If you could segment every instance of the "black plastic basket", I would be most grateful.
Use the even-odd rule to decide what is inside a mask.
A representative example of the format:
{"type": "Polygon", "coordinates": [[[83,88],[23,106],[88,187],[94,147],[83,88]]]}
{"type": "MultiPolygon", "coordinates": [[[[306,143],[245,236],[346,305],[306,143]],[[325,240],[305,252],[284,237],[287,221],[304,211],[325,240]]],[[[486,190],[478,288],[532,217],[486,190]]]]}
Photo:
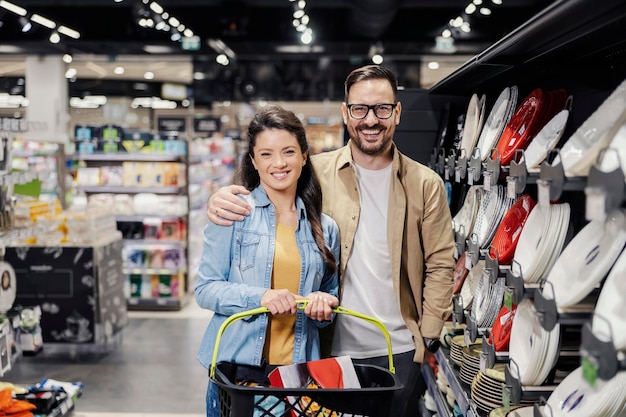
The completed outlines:
{"type": "Polygon", "coordinates": [[[222,333],[233,322],[248,316],[268,312],[266,308],[259,308],[230,316],[223,324],[218,333],[209,375],[218,388],[220,413],[220,417],[339,417],[348,415],[374,417],[389,417],[394,393],[402,387],[395,375],[390,339],[387,329],[379,320],[350,310],[342,306],[334,308],[335,313],[349,314],[367,321],[377,326],[386,338],[389,355],[389,369],[371,365],[353,365],[362,388],[324,389],[292,388],[278,388],[259,386],[245,386],[234,383],[238,365],[223,362],[216,364],[217,353],[222,333]]]}

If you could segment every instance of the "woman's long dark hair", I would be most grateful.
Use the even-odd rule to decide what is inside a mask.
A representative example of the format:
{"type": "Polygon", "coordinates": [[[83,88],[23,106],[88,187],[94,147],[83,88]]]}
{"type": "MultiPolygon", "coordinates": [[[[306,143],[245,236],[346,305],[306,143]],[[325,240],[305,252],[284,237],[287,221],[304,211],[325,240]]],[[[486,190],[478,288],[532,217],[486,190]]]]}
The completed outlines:
{"type": "MultiPolygon", "coordinates": [[[[260,183],[260,177],[252,162],[257,136],[262,132],[269,129],[279,129],[292,133],[296,138],[302,153],[306,155],[309,150],[304,127],[299,119],[294,113],[276,105],[270,105],[265,107],[255,115],[248,128],[248,151],[242,159],[239,172],[240,183],[249,190],[256,188],[260,183]]],[[[322,203],[322,192],[317,176],[311,163],[308,159],[306,163],[302,168],[302,172],[297,182],[297,189],[296,193],[303,201],[307,211],[308,219],[311,225],[313,237],[322,254],[325,265],[330,272],[336,272],[336,264],[334,255],[325,244],[321,225],[322,203]]]]}

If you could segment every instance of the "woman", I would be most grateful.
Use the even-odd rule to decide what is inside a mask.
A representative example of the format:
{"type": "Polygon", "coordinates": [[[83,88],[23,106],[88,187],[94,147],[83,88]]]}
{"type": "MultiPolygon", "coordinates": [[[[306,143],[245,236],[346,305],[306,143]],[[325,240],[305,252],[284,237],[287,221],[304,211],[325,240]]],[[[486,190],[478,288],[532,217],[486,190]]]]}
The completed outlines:
{"type": "MultiPolygon", "coordinates": [[[[245,197],[253,208],[251,214],[243,221],[230,226],[220,226],[210,223],[205,227],[203,252],[195,289],[195,297],[199,306],[215,312],[202,341],[198,359],[206,367],[210,367],[217,331],[227,316],[261,306],[267,307],[270,313],[235,322],[225,331],[220,343],[217,361],[259,367],[266,364],[279,365],[304,362],[320,358],[318,329],[325,326],[332,318],[332,307],[338,305],[338,287],[337,268],[339,257],[339,234],[337,224],[322,212],[321,188],[309,160],[305,130],[295,114],[278,106],[268,106],[259,112],[249,125],[247,153],[241,163],[240,181],[251,193],[245,197]],[[304,311],[297,311],[296,299],[310,299],[304,311]]],[[[207,394],[207,416],[218,416],[217,389],[210,382],[207,394]]],[[[246,375],[238,375],[238,379],[251,379],[246,375]]]]}

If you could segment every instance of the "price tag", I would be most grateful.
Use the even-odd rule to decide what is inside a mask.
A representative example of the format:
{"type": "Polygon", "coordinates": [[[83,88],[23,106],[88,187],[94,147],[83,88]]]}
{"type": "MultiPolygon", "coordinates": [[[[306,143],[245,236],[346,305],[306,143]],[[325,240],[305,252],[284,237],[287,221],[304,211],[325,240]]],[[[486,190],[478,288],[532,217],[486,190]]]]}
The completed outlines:
{"type": "Polygon", "coordinates": [[[510,411],[511,401],[510,389],[509,387],[505,387],[502,392],[502,403],[507,413],[510,411]]]}
{"type": "Polygon", "coordinates": [[[484,373],[486,372],[487,366],[487,356],[486,352],[482,351],[480,353],[480,370],[484,373]]]}
{"type": "Polygon", "coordinates": [[[471,270],[473,266],[472,263],[472,256],[473,254],[471,252],[467,252],[465,259],[465,267],[467,270],[471,270]]]}
{"type": "Polygon", "coordinates": [[[600,189],[588,187],[585,191],[586,193],[586,203],[585,210],[586,219],[591,221],[594,220],[603,220],[606,216],[606,196],[605,192],[600,189]]]}
{"type": "Polygon", "coordinates": [[[491,180],[492,172],[490,171],[485,171],[483,174],[484,182],[483,180],[483,185],[484,191],[490,191],[491,189],[491,180]]]}
{"type": "Polygon", "coordinates": [[[510,312],[511,310],[512,312],[513,300],[513,291],[509,288],[505,288],[504,297],[504,304],[510,312]]]}
{"type": "Polygon", "coordinates": [[[467,169],[467,181],[470,186],[473,185],[474,181],[474,169],[475,168],[471,167],[467,169]]]}
{"type": "Polygon", "coordinates": [[[581,363],[583,373],[583,377],[591,387],[595,387],[597,381],[598,375],[598,366],[595,360],[589,358],[583,355],[581,363]]]}
{"type": "Polygon", "coordinates": [[[516,197],[516,177],[507,177],[507,197],[511,199],[515,199],[516,197]]]}
{"type": "Polygon", "coordinates": [[[456,168],[455,169],[455,182],[458,183],[461,181],[461,175],[460,173],[461,169],[462,168],[458,167],[456,168]]]}
{"type": "Polygon", "coordinates": [[[549,182],[545,181],[539,181],[537,182],[538,190],[538,203],[543,206],[547,207],[550,203],[550,186],[549,182]]]}

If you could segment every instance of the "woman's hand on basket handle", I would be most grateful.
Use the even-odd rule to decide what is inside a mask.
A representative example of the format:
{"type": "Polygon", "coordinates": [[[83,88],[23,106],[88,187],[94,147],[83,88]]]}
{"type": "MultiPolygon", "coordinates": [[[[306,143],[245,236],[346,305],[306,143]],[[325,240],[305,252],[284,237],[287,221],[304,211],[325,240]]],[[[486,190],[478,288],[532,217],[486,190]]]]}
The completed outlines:
{"type": "Polygon", "coordinates": [[[239,194],[247,194],[251,193],[245,187],[237,185],[230,185],[221,188],[211,195],[208,202],[207,213],[208,219],[214,223],[223,226],[229,226],[233,224],[233,221],[242,221],[246,215],[250,214],[251,207],[243,200],[236,195],[239,194]]]}
{"type": "Polygon", "coordinates": [[[322,321],[327,321],[331,320],[333,312],[331,308],[339,306],[339,302],[338,298],[330,294],[323,292],[314,292],[305,297],[309,300],[304,311],[306,316],[313,320],[322,321]]]}
{"type": "Polygon", "coordinates": [[[291,314],[295,314],[297,310],[297,305],[296,300],[301,298],[285,289],[268,289],[263,295],[261,299],[261,306],[266,307],[272,315],[291,314]]]}

